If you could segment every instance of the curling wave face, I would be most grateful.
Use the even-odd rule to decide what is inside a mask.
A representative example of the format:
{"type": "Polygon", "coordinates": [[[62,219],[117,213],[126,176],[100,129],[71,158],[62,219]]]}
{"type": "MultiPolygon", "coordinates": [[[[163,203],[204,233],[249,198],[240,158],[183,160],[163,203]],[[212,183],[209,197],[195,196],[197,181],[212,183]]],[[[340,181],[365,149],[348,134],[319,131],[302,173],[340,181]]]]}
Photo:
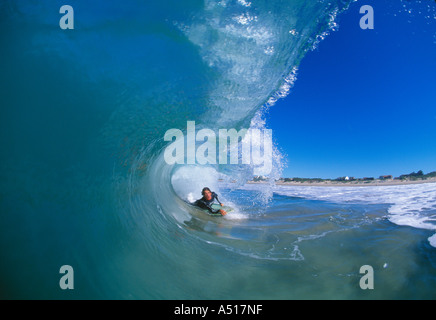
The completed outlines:
{"type": "MultiPolygon", "coordinates": [[[[58,28],[57,12],[63,1],[47,2],[5,1],[0,5],[2,34],[7,45],[2,52],[2,92],[7,108],[2,109],[1,143],[5,150],[1,165],[4,177],[1,186],[2,216],[2,274],[10,275],[5,282],[6,291],[17,297],[58,297],[59,291],[51,269],[70,263],[78,274],[83,274],[81,290],[77,289],[75,298],[185,298],[262,297],[269,292],[271,297],[282,298],[289,295],[280,275],[257,266],[272,263],[279,269],[305,261],[305,252],[301,250],[301,239],[315,238],[325,233],[295,235],[297,226],[283,217],[282,227],[274,226],[273,218],[264,220],[265,206],[273,198],[272,189],[267,187],[250,194],[234,190],[252,176],[252,167],[239,165],[227,166],[168,165],[164,159],[164,133],[171,128],[185,129],[187,120],[196,121],[197,129],[244,128],[264,128],[262,112],[288,93],[294,82],[299,63],[306,53],[336,27],[335,17],[348,7],[349,1],[268,1],[244,0],[131,1],[127,4],[116,0],[75,3],[75,29],[68,33],[58,28]],[[199,192],[206,185],[218,192],[224,202],[235,207],[235,213],[218,221],[205,217],[185,202],[200,197],[199,192]],[[38,281],[26,266],[33,264],[41,276],[38,281]],[[265,283],[249,284],[252,277],[265,279],[265,283]],[[26,286],[32,281],[37,281],[33,289],[26,286]],[[266,281],[276,286],[272,293],[266,281]],[[17,266],[6,261],[17,261],[17,266]]],[[[274,177],[279,176],[281,164],[280,154],[275,150],[274,177]]]]}

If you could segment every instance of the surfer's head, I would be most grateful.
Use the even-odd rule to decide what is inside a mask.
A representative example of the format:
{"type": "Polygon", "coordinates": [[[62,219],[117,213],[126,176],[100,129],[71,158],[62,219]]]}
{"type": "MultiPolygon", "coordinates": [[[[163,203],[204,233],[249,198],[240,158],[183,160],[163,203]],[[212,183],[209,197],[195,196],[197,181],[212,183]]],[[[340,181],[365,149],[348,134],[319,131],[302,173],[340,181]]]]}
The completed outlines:
{"type": "Polygon", "coordinates": [[[211,200],[212,198],[212,194],[211,190],[207,187],[204,187],[202,190],[202,194],[205,199],[207,200],[211,200]]]}

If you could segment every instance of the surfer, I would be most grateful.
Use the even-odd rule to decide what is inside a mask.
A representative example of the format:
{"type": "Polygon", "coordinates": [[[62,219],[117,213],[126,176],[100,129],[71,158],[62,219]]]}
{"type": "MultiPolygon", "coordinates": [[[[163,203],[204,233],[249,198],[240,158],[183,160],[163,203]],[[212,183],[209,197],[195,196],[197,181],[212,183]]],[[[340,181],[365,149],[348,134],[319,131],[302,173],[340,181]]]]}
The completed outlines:
{"type": "Polygon", "coordinates": [[[223,216],[227,214],[227,213],[224,209],[215,210],[211,207],[212,203],[216,200],[221,206],[225,206],[219,201],[218,196],[216,193],[211,191],[208,187],[204,187],[202,190],[202,195],[204,196],[200,199],[194,202],[194,206],[195,205],[203,209],[205,209],[209,210],[212,214],[216,214],[220,213],[223,216]]]}

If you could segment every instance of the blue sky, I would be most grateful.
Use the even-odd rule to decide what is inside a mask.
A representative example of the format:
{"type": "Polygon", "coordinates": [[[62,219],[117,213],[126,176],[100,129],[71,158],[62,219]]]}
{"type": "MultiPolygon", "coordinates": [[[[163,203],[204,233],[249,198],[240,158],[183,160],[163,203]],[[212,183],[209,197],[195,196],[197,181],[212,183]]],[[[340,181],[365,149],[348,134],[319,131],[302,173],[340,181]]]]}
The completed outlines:
{"type": "Polygon", "coordinates": [[[434,1],[366,0],[353,3],[347,11],[338,17],[339,30],[330,34],[314,51],[309,52],[300,64],[297,80],[289,96],[277,102],[266,115],[267,126],[273,130],[273,138],[287,157],[287,166],[282,175],[286,177],[308,177],[335,178],[340,176],[375,177],[387,174],[397,175],[422,170],[426,173],[436,169],[436,5],[434,1]],[[367,4],[374,8],[375,30],[362,30],[358,24],[362,16],[359,12],[360,7],[367,4]]]}

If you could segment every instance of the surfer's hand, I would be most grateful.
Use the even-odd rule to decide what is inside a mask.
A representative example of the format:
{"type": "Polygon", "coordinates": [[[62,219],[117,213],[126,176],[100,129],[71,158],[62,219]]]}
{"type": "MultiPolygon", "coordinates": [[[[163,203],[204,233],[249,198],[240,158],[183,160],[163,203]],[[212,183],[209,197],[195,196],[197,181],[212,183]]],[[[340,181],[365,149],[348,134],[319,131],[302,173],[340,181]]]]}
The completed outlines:
{"type": "Polygon", "coordinates": [[[220,203],[221,206],[224,206],[224,204],[220,203]]]}
{"type": "Polygon", "coordinates": [[[226,215],[228,213],[224,210],[222,209],[218,211],[220,212],[222,216],[226,215]]]}

